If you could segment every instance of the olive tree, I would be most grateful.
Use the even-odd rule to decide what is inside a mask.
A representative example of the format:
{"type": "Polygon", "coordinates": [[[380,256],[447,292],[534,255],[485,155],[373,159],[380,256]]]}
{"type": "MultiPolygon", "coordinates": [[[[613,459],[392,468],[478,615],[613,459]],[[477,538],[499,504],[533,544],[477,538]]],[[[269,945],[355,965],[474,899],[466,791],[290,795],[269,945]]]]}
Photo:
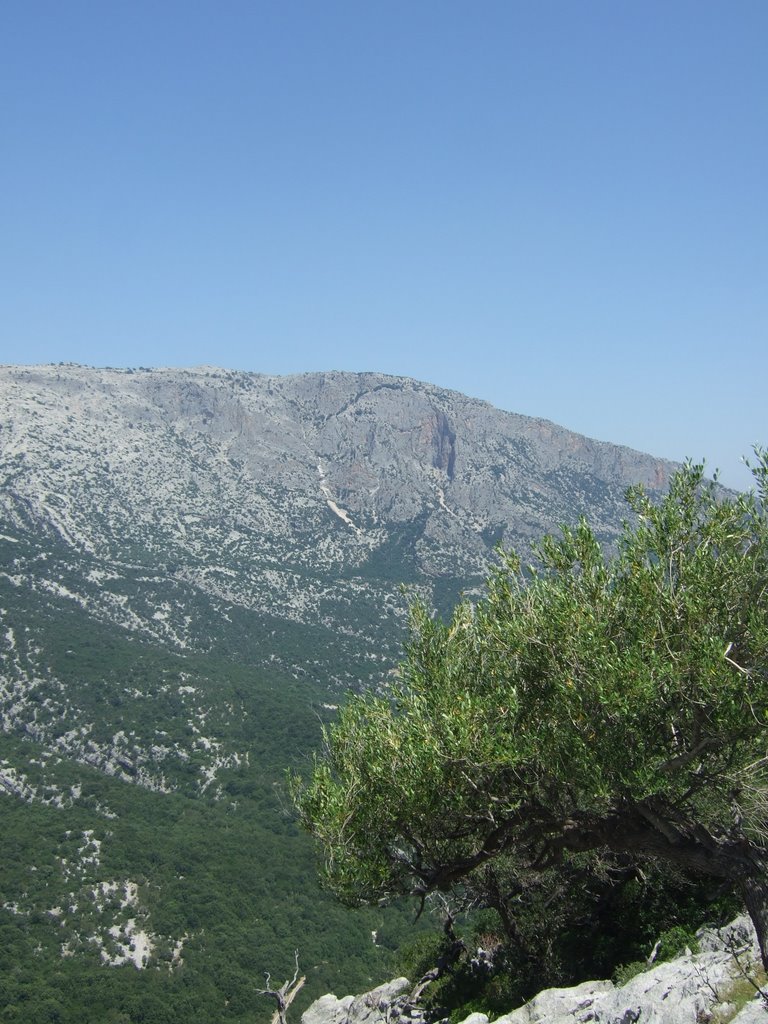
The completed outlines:
{"type": "Polygon", "coordinates": [[[411,608],[411,634],[397,684],[387,696],[356,695],[341,711],[308,780],[294,780],[295,797],[302,821],[324,848],[326,881],[348,902],[372,902],[410,893],[419,896],[467,883],[496,861],[514,861],[525,874],[548,871],[565,859],[584,856],[646,858],[718,880],[741,894],[755,925],[764,963],[768,966],[768,533],[766,517],[767,455],[757,451],[756,491],[734,497],[704,478],[702,466],[687,465],[673,477],[666,497],[654,502],[640,487],[628,491],[629,517],[617,548],[606,554],[585,521],[540,544],[536,567],[525,567],[508,551],[490,576],[483,600],[459,604],[449,622],[438,621],[418,602],[411,608]]]}

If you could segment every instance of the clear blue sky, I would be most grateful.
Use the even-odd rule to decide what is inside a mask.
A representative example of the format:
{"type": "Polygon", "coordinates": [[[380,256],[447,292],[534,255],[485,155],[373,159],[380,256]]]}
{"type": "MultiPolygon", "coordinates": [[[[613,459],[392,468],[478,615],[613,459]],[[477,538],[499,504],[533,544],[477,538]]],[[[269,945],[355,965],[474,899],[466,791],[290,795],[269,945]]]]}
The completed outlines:
{"type": "Polygon", "coordinates": [[[729,484],[747,484],[738,458],[768,436],[768,4],[764,0],[114,0],[4,0],[0,19],[0,363],[75,362],[114,366],[211,364],[272,373],[325,369],[370,370],[409,375],[487,399],[502,408],[549,418],[581,432],[669,457],[706,457],[729,484]]]}

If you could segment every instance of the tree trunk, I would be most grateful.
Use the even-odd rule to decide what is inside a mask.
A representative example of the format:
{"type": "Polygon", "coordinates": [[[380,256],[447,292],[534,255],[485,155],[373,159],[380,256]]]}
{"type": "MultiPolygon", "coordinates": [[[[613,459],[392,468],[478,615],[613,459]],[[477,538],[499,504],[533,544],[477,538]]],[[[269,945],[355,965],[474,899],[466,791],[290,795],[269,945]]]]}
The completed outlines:
{"type": "Polygon", "coordinates": [[[758,865],[758,869],[755,874],[746,876],[742,879],[740,887],[744,898],[747,910],[755,928],[759,947],[764,968],[768,973],[768,876],[764,865],[758,865]]]}
{"type": "Polygon", "coordinates": [[[617,852],[639,853],[659,857],[700,874],[721,878],[728,881],[742,893],[748,913],[754,925],[763,966],[768,973],[768,862],[762,849],[743,836],[729,839],[715,838],[703,825],[694,822],[681,824],[680,815],[663,808],[660,815],[647,804],[635,804],[634,809],[640,813],[640,821],[632,814],[625,817],[617,816],[603,836],[605,845],[617,852]]]}
{"type": "Polygon", "coordinates": [[[522,829],[526,830],[530,850],[539,839],[541,853],[528,867],[535,871],[557,864],[565,852],[577,853],[605,849],[617,854],[657,858],[698,874],[722,879],[741,892],[755,929],[763,965],[768,973],[768,852],[742,835],[723,837],[715,836],[701,823],[685,817],[682,810],[648,798],[642,801],[621,804],[605,814],[576,810],[564,817],[557,817],[538,805],[522,806],[506,821],[494,828],[475,852],[453,863],[443,864],[422,874],[419,895],[434,889],[448,889],[479,866],[491,860],[517,839],[522,829]]]}

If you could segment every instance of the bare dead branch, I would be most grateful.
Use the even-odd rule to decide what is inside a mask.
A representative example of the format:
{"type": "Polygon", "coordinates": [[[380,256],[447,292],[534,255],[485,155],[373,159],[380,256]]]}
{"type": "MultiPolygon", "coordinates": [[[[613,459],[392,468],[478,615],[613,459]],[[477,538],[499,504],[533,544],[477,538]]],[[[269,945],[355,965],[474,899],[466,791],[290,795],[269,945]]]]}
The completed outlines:
{"type": "Polygon", "coordinates": [[[732,935],[725,947],[727,952],[731,954],[741,975],[759,995],[764,1007],[768,1010],[768,992],[755,981],[752,970],[748,967],[745,967],[740,957],[746,947],[739,947],[732,935]]]}
{"type": "Polygon", "coordinates": [[[295,950],[295,970],[293,976],[290,980],[286,980],[280,988],[274,989],[270,987],[271,974],[265,971],[266,988],[257,990],[257,995],[266,996],[275,1000],[277,1008],[272,1018],[271,1024],[287,1024],[287,1010],[306,981],[306,976],[299,977],[299,952],[295,950]]]}

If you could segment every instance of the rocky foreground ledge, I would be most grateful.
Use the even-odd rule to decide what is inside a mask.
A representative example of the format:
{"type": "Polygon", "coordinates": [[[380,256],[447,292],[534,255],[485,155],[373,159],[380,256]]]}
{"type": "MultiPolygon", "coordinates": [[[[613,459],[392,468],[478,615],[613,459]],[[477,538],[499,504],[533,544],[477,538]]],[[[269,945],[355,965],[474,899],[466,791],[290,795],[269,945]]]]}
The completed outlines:
{"type": "MultiPolygon", "coordinates": [[[[589,981],[570,988],[555,988],[544,990],[526,1004],[496,1019],[495,1024],[673,1024],[768,1024],[768,1004],[744,976],[745,971],[753,975],[760,958],[751,922],[744,915],[720,930],[703,929],[697,934],[701,951],[652,967],[619,986],[610,981],[589,981]]],[[[362,995],[341,998],[328,994],[315,1001],[302,1016],[302,1024],[424,1024],[424,1013],[411,999],[413,984],[406,978],[398,978],[362,995]]],[[[460,1024],[489,1024],[485,1014],[473,1013],[460,1024]]]]}

